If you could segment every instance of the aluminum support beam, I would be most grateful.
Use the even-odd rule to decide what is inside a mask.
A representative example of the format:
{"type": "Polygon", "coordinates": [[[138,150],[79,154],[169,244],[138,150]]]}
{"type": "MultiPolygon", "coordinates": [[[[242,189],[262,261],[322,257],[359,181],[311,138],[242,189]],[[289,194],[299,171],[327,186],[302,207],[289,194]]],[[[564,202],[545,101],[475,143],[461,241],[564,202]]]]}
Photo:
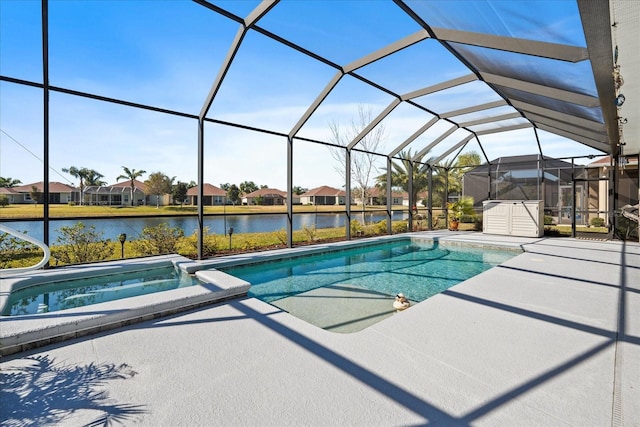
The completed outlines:
{"type": "MultiPolygon", "coordinates": [[[[197,253],[198,259],[202,259],[203,255],[204,201],[204,121],[228,71],[236,55],[249,28],[251,27],[272,8],[277,4],[277,0],[264,0],[246,17],[237,32],[210,90],[198,116],[198,213],[198,236],[197,253]]],[[[287,200],[291,201],[291,197],[287,200]]]]}
{"type": "Polygon", "coordinates": [[[619,124],[617,118],[617,110],[614,102],[616,94],[612,72],[614,68],[610,18],[609,1],[578,0],[577,3],[583,25],[588,50],[598,95],[600,101],[598,106],[602,109],[603,116],[605,120],[610,146],[610,152],[614,158],[619,155],[619,124]]]}
{"type": "Polygon", "coordinates": [[[331,92],[339,82],[344,75],[342,72],[338,71],[312,103],[294,126],[289,133],[289,137],[292,138],[296,136],[299,131],[321,104],[331,92]]]}
{"type": "Polygon", "coordinates": [[[235,57],[246,34],[247,30],[246,26],[241,26],[238,30],[224,60],[222,65],[214,81],[203,106],[199,114],[200,119],[206,117],[216,95],[235,57]]]}
{"type": "Polygon", "coordinates": [[[49,179],[49,164],[50,160],[49,156],[50,142],[49,138],[50,134],[49,123],[49,97],[50,93],[49,88],[49,62],[48,43],[49,39],[48,20],[48,0],[42,0],[41,7],[42,31],[43,89],[43,195],[44,199],[43,204],[43,241],[46,245],[50,245],[49,238],[49,206],[50,202],[49,179]]]}
{"type": "MultiPolygon", "coordinates": [[[[537,129],[534,126],[534,133],[536,140],[539,152],[539,156],[541,167],[541,169],[539,164],[538,173],[538,188],[541,189],[541,198],[539,194],[538,199],[546,202],[546,188],[544,170],[545,172],[545,165],[544,154],[543,154],[537,129]]],[[[543,206],[544,209],[544,203],[543,206]]]]}
{"type": "Polygon", "coordinates": [[[474,136],[475,135],[471,134],[466,137],[449,149],[444,153],[440,156],[433,160],[433,164],[437,164],[438,163],[449,155],[456,150],[464,147],[474,136]]]}
{"type": "Polygon", "coordinates": [[[198,259],[203,259],[203,253],[204,203],[204,120],[222,83],[239,48],[247,30],[246,26],[241,26],[238,30],[234,39],[227,53],[227,55],[203,105],[198,118],[198,204],[197,208],[198,234],[197,255],[198,259]]]}
{"type": "Polygon", "coordinates": [[[287,182],[287,247],[289,248],[293,247],[293,137],[287,137],[287,177],[286,175],[287,182]]]}
{"type": "Polygon", "coordinates": [[[387,162],[386,185],[386,193],[387,215],[387,234],[392,234],[392,197],[393,199],[392,190],[392,179],[391,177],[393,165],[391,156],[387,156],[387,162]]]}
{"type": "Polygon", "coordinates": [[[428,164],[428,183],[427,206],[427,212],[428,230],[433,230],[433,168],[428,164]]]}
{"type": "Polygon", "coordinates": [[[391,152],[387,156],[393,157],[396,155],[417,138],[421,135],[432,126],[439,121],[439,117],[434,117],[428,122],[415,132],[408,138],[391,152]]]}
{"type": "Polygon", "coordinates": [[[351,220],[351,150],[346,148],[345,147],[346,152],[345,159],[345,204],[347,221],[346,222],[346,240],[351,240],[350,222],[351,220]]]}
{"type": "Polygon", "coordinates": [[[588,146],[597,150],[607,153],[610,147],[605,144],[574,134],[551,126],[546,125],[542,123],[537,123],[536,127],[540,129],[575,141],[588,146]]]}
{"type": "Polygon", "coordinates": [[[410,92],[401,96],[402,100],[408,100],[412,99],[447,89],[478,80],[477,76],[474,74],[471,74],[447,81],[418,90],[410,92]]]}
{"type": "Polygon", "coordinates": [[[463,31],[451,29],[431,27],[438,40],[482,47],[541,57],[575,63],[588,59],[588,53],[586,48],[561,44],[530,40],[512,37],[499,36],[485,33],[479,33],[463,31]]]}
{"type": "Polygon", "coordinates": [[[343,73],[349,73],[353,71],[399,51],[430,37],[426,30],[419,30],[419,31],[380,49],[343,67],[343,73]]]}
{"type": "Polygon", "coordinates": [[[579,126],[586,129],[589,129],[596,132],[606,132],[606,126],[602,123],[586,119],[554,110],[516,100],[511,100],[513,107],[524,113],[533,113],[545,117],[579,126]]]}
{"type": "Polygon", "coordinates": [[[408,178],[407,186],[409,198],[409,203],[408,226],[408,231],[412,231],[413,221],[413,206],[416,206],[416,202],[415,197],[413,194],[413,188],[414,168],[415,166],[413,160],[408,160],[406,163],[407,166],[408,178]]]}
{"type": "Polygon", "coordinates": [[[606,133],[593,131],[570,123],[545,117],[532,113],[526,113],[526,118],[537,124],[542,124],[563,130],[567,132],[582,136],[586,138],[591,139],[595,142],[602,142],[606,147],[608,139],[606,133]]]}
{"type": "Polygon", "coordinates": [[[275,7],[279,0],[262,0],[249,14],[244,20],[245,27],[249,28],[256,24],[258,20],[268,13],[273,7],[275,7]]]}
{"type": "Polygon", "coordinates": [[[506,101],[502,100],[498,100],[500,101],[495,101],[483,104],[475,105],[473,106],[447,112],[440,114],[440,118],[444,119],[447,118],[466,114],[498,107],[508,105],[506,101]]]}
{"type": "Polygon", "coordinates": [[[354,148],[366,135],[396,108],[402,101],[396,98],[370,123],[366,127],[347,145],[347,149],[350,150],[354,148]]]}
{"type": "Polygon", "coordinates": [[[600,107],[600,102],[598,98],[578,93],[539,84],[497,75],[489,73],[481,73],[482,79],[488,83],[515,89],[543,96],[562,101],[580,105],[591,108],[600,107]]]}
{"type": "Polygon", "coordinates": [[[485,130],[476,132],[476,135],[485,135],[503,132],[509,131],[530,128],[534,126],[530,123],[524,123],[522,124],[516,125],[503,127],[492,129],[485,130]]]}
{"type": "Polygon", "coordinates": [[[416,161],[420,159],[433,148],[458,129],[458,126],[453,126],[437,138],[430,144],[417,153],[415,155],[412,159],[416,161]]]}
{"type": "Polygon", "coordinates": [[[250,13],[238,30],[233,40],[216,78],[209,92],[199,115],[200,118],[205,118],[224,79],[240,47],[248,29],[252,26],[273,7],[277,4],[277,1],[268,0],[264,0],[250,13]]]}
{"type": "Polygon", "coordinates": [[[522,114],[518,112],[513,112],[515,113],[511,113],[498,116],[493,116],[481,119],[460,123],[459,124],[460,127],[463,128],[474,126],[487,123],[492,123],[501,121],[506,120],[518,118],[522,118],[522,114]]]}
{"type": "MultiPolygon", "coordinates": [[[[197,178],[198,186],[197,221],[198,225],[197,230],[197,259],[203,259],[203,246],[204,214],[204,135],[204,122],[203,118],[198,118],[198,133],[197,156],[197,178]]],[[[226,234],[226,225],[224,231],[226,234]]]]}

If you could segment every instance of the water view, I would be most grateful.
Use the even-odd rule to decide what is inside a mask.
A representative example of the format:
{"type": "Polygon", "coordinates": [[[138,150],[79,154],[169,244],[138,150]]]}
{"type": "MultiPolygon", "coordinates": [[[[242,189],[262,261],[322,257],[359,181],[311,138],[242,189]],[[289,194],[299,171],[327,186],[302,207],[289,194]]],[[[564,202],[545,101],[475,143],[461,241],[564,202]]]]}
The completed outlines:
{"type": "MultiPolygon", "coordinates": [[[[153,227],[165,222],[171,227],[177,227],[184,230],[185,235],[191,235],[197,228],[197,217],[185,216],[165,216],[163,217],[154,217],[136,218],[126,217],[102,219],[72,219],[50,220],[50,241],[55,242],[59,234],[57,229],[67,226],[72,226],[80,221],[88,227],[93,225],[97,230],[102,232],[105,239],[116,240],[121,233],[125,233],[131,239],[135,239],[142,232],[145,227],[153,227]]],[[[286,228],[287,224],[287,214],[275,214],[241,215],[229,215],[205,216],[204,223],[211,233],[224,234],[230,227],[234,227],[234,233],[244,233],[271,232],[286,228]]],[[[294,215],[293,230],[300,230],[304,227],[329,228],[344,227],[346,223],[346,215],[342,213],[303,213],[294,215]]],[[[43,239],[43,221],[6,221],[5,225],[39,239],[43,239]]],[[[385,212],[365,213],[366,223],[383,221],[387,217],[385,212]]],[[[393,212],[392,219],[398,220],[407,219],[403,212],[393,212]]],[[[352,212],[352,218],[362,222],[362,213],[352,212]]]]}

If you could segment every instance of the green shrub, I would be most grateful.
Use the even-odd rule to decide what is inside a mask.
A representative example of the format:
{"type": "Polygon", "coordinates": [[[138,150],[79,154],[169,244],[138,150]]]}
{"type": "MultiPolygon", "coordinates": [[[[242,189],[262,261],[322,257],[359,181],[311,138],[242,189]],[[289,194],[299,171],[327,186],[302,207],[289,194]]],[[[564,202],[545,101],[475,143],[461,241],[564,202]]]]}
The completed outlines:
{"type": "Polygon", "coordinates": [[[170,228],[166,222],[154,227],[145,227],[142,232],[139,240],[132,242],[135,249],[145,255],[152,255],[174,253],[178,253],[178,244],[180,240],[184,235],[184,231],[179,227],[170,228]]]}
{"type": "Polygon", "coordinates": [[[246,251],[253,251],[259,248],[260,246],[258,243],[249,238],[245,238],[243,242],[241,244],[241,248],[246,251]]]}
{"type": "Polygon", "coordinates": [[[9,199],[6,195],[2,194],[4,195],[0,195],[0,207],[5,207],[9,205],[10,204],[9,199]]]}
{"type": "Polygon", "coordinates": [[[600,217],[595,217],[590,220],[590,225],[594,227],[603,227],[605,224],[605,219],[600,217]]]}
{"type": "Polygon", "coordinates": [[[288,242],[287,241],[287,231],[283,228],[279,230],[274,232],[273,233],[274,237],[281,245],[286,246],[288,242]]]}
{"type": "Polygon", "coordinates": [[[477,216],[474,222],[474,231],[483,231],[483,218],[480,214],[479,216],[477,216]]]}
{"type": "Polygon", "coordinates": [[[56,248],[52,250],[53,257],[65,264],[70,264],[92,262],[105,260],[113,257],[114,249],[109,239],[102,239],[103,232],[97,232],[94,225],[87,227],[81,222],[71,226],[61,227],[58,231],[59,235],[56,240],[57,244],[56,248]]]}
{"type": "Polygon", "coordinates": [[[310,227],[306,225],[303,225],[303,231],[307,237],[307,240],[310,242],[317,240],[317,231],[315,226],[310,227]]]}
{"type": "Polygon", "coordinates": [[[408,231],[408,223],[405,221],[397,221],[392,224],[392,234],[404,233],[408,231]]]}
{"type": "Polygon", "coordinates": [[[381,220],[373,225],[372,229],[374,234],[382,235],[387,233],[387,221],[385,220],[381,220]]]}
{"type": "Polygon", "coordinates": [[[350,221],[350,230],[352,235],[356,235],[361,232],[362,232],[362,226],[360,222],[358,220],[354,219],[350,221]]]}
{"type": "Polygon", "coordinates": [[[638,241],[638,223],[635,222],[623,216],[619,216],[617,219],[617,225],[615,228],[615,236],[621,240],[629,241],[628,240],[638,241]]]}
{"type": "Polygon", "coordinates": [[[70,201],[69,203],[68,201],[68,206],[76,206],[76,203],[74,201],[70,201]]]}
{"type": "Polygon", "coordinates": [[[41,257],[43,253],[41,249],[31,243],[6,233],[0,233],[0,268],[5,268],[24,267],[35,264],[35,262],[31,262],[33,257],[37,255],[41,257]]]}
{"type": "Polygon", "coordinates": [[[544,217],[544,225],[553,225],[553,217],[546,215],[544,217]]]}
{"type": "Polygon", "coordinates": [[[474,223],[475,221],[475,214],[464,214],[460,216],[459,222],[464,223],[474,223]]]}
{"type": "MultiPolygon", "coordinates": [[[[203,232],[203,245],[202,249],[203,253],[203,257],[212,256],[217,252],[219,245],[219,237],[214,233],[209,233],[209,227],[204,227],[203,232]]],[[[189,256],[193,257],[197,256],[198,240],[198,233],[196,229],[193,234],[183,239],[178,245],[178,253],[185,256],[189,256]]]]}

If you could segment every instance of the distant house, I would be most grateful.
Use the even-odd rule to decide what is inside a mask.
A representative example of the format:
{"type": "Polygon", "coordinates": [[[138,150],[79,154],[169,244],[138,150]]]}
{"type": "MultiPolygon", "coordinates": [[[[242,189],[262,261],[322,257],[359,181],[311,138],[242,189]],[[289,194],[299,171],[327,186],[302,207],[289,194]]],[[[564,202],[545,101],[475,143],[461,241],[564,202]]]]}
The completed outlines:
{"type": "MultiPolygon", "coordinates": [[[[203,186],[203,206],[225,205],[226,201],[226,191],[216,186],[206,183],[203,186]]],[[[191,187],[187,192],[187,196],[188,204],[193,205],[198,205],[198,196],[199,186],[191,187]]]]}
{"type": "MultiPolygon", "coordinates": [[[[128,180],[109,186],[88,186],[83,188],[83,204],[95,205],[118,206],[126,206],[131,205],[131,182],[128,180]]],[[[155,200],[155,196],[150,197],[146,196],[147,186],[142,182],[134,180],[133,201],[133,205],[156,204],[155,200]]]]}
{"type": "MultiPolygon", "coordinates": [[[[421,207],[426,207],[427,205],[426,198],[427,200],[428,195],[428,191],[418,192],[417,195],[416,206],[421,207]]],[[[403,206],[409,206],[409,197],[408,193],[402,193],[403,200],[402,203],[403,206]]]]}
{"type": "MultiPolygon", "coordinates": [[[[14,203],[43,203],[44,199],[44,181],[18,186],[6,190],[12,190],[14,203]],[[35,186],[39,195],[37,200],[33,200],[31,196],[32,188],[35,186]]],[[[73,201],[73,194],[77,192],[77,189],[69,185],[58,182],[49,182],[48,186],[49,194],[49,203],[54,204],[66,204],[73,201]]]]}
{"type": "Polygon", "coordinates": [[[17,192],[12,188],[2,187],[0,187],[0,195],[3,195],[7,197],[9,204],[23,203],[23,197],[21,193],[17,192]]]}
{"type": "Polygon", "coordinates": [[[300,203],[304,204],[319,205],[345,205],[346,195],[345,191],[327,186],[322,186],[310,190],[300,196],[300,203]]]}
{"type": "MultiPolygon", "coordinates": [[[[372,205],[386,205],[386,192],[381,189],[377,187],[372,187],[367,192],[367,199],[366,204],[371,206],[372,205]]],[[[392,196],[391,205],[403,205],[405,201],[408,205],[408,193],[404,192],[392,192],[392,196]]],[[[357,190],[353,190],[352,194],[358,194],[354,198],[354,202],[357,204],[362,205],[362,198],[360,194],[360,189],[355,189],[357,190]]]]}
{"type": "Polygon", "coordinates": [[[277,189],[263,188],[247,194],[242,197],[242,203],[248,205],[282,205],[286,204],[287,197],[287,193],[283,191],[277,189]]]}

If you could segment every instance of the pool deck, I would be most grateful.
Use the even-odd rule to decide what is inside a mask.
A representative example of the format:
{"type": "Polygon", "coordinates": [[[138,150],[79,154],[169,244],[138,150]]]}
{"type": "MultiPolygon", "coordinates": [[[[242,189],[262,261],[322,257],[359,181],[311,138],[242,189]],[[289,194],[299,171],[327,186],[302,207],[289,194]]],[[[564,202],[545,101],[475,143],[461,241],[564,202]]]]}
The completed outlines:
{"type": "Polygon", "coordinates": [[[423,235],[473,243],[522,245],[525,253],[358,333],[340,334],[322,330],[257,299],[245,297],[4,357],[1,363],[0,425],[78,425],[115,423],[157,426],[346,426],[423,426],[640,426],[640,245],[632,243],[543,238],[538,239],[484,235],[480,233],[430,232],[423,235]]]}

